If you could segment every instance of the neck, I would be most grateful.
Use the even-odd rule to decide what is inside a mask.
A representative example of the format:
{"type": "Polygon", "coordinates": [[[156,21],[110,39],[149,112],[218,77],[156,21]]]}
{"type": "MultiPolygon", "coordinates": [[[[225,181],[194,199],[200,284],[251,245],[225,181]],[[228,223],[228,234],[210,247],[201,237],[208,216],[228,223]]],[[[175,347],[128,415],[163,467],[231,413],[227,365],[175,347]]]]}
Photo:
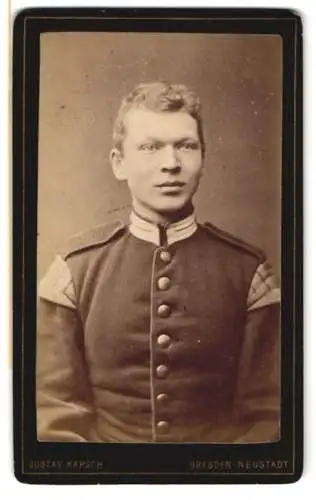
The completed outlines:
{"type": "Polygon", "coordinates": [[[158,246],[164,247],[187,238],[194,234],[198,227],[196,221],[194,212],[191,212],[188,216],[183,217],[184,212],[181,211],[181,216],[180,220],[175,220],[171,221],[169,217],[167,223],[158,222],[158,223],[143,217],[138,214],[133,210],[130,215],[130,223],[129,228],[131,233],[138,238],[153,243],[158,246]]]}
{"type": "Polygon", "coordinates": [[[148,210],[144,207],[142,207],[135,203],[133,203],[133,212],[140,218],[148,222],[159,225],[168,225],[179,221],[184,219],[190,215],[195,211],[191,202],[189,203],[176,212],[159,212],[148,210]]]}

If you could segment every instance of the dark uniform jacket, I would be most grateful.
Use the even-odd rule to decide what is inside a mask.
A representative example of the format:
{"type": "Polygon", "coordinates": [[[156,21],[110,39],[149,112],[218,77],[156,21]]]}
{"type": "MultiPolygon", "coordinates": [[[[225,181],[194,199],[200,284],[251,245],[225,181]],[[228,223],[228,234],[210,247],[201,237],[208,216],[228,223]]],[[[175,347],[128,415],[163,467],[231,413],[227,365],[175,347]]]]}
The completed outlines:
{"type": "Polygon", "coordinates": [[[37,364],[37,422],[38,440],[45,441],[158,442],[189,442],[240,443],[273,441],[279,439],[279,292],[272,272],[263,253],[208,224],[198,225],[193,215],[167,227],[156,226],[132,214],[130,226],[117,223],[98,227],[71,240],[69,248],[63,256],[58,256],[39,286],[37,364]]]}

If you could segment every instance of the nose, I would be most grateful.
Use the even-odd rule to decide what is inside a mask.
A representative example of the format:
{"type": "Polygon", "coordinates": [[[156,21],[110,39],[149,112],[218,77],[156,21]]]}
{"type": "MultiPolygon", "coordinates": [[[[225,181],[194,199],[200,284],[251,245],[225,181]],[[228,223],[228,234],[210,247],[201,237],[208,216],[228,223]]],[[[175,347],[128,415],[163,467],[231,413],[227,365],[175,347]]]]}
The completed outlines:
{"type": "Polygon", "coordinates": [[[169,145],[165,147],[164,156],[162,166],[162,171],[169,171],[176,172],[180,170],[181,169],[181,165],[176,149],[171,145],[169,145]]]}

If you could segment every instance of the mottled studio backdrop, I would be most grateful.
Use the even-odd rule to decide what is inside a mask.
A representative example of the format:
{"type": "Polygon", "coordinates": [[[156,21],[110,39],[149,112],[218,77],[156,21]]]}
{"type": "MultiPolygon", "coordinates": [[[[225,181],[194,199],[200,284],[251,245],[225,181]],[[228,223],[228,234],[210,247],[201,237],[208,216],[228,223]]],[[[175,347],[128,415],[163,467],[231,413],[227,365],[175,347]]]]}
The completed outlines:
{"type": "Polygon", "coordinates": [[[282,96],[282,39],[276,36],[240,36],[197,34],[67,33],[50,33],[41,36],[38,226],[38,277],[40,278],[56,253],[61,250],[70,235],[102,222],[127,217],[130,201],[126,186],[114,180],[108,159],[111,146],[112,124],[122,97],[138,83],[156,80],[168,80],[173,83],[183,83],[196,89],[202,100],[206,143],[206,169],[201,186],[195,198],[195,204],[200,221],[207,220],[264,249],[278,272],[280,265],[281,184],[282,96]]]}

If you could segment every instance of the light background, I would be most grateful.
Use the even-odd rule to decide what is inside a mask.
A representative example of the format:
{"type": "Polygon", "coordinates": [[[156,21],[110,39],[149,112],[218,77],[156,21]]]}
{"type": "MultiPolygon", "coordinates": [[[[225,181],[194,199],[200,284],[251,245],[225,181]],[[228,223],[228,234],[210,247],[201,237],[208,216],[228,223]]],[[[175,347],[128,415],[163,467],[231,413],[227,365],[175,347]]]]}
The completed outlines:
{"type": "Polygon", "coordinates": [[[207,220],[264,249],[278,272],[280,263],[280,202],[282,119],[282,39],[277,36],[240,36],[197,34],[121,33],[82,33],[49,33],[41,36],[38,209],[38,278],[42,276],[55,254],[62,250],[70,236],[94,225],[120,218],[126,219],[130,209],[130,197],[125,183],[119,183],[113,176],[108,158],[112,143],[113,122],[122,97],[140,82],[167,80],[173,83],[184,83],[196,90],[203,104],[204,129],[207,147],[205,173],[194,202],[200,221],[207,220]]]}

